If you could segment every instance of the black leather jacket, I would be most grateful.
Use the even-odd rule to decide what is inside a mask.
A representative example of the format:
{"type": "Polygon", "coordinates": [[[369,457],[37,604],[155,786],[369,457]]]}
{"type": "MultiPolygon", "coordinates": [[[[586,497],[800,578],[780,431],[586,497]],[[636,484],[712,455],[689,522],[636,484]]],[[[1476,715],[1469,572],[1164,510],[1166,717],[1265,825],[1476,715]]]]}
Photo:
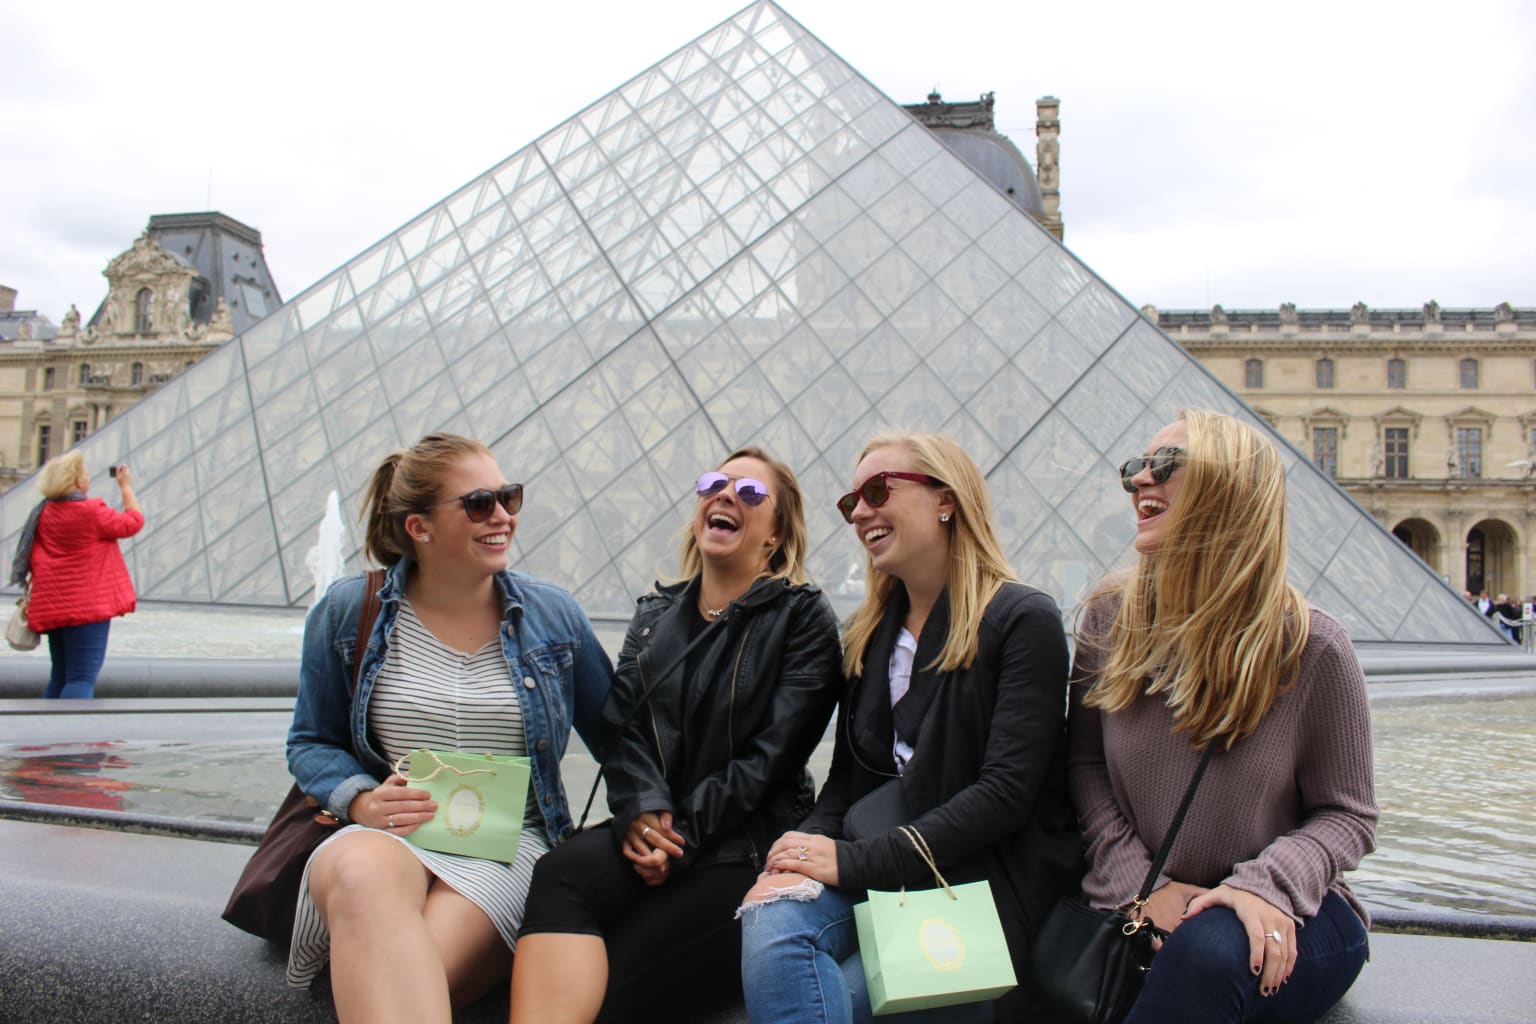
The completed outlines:
{"type": "Polygon", "coordinates": [[[685,583],[663,586],[640,599],[620,653],[614,686],[604,710],[611,751],[603,768],[616,843],[621,842],[630,823],[639,813],[670,811],[685,842],[684,865],[745,861],[760,869],[770,843],[807,813],[814,797],[805,765],[824,733],[842,684],[837,624],[829,603],[817,587],[762,578],[734,603],[686,661],[657,682],[656,674],[672,667],[690,641],[690,617],[697,618],[698,576],[685,583]],[[611,736],[652,683],[658,684],[615,741],[611,736]]]}

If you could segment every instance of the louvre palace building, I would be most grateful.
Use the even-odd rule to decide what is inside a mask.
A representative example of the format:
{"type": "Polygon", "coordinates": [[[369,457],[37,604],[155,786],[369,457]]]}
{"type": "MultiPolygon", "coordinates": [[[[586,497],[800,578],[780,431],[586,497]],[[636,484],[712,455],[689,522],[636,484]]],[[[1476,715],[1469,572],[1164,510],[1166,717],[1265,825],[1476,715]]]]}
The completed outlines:
{"type": "Polygon", "coordinates": [[[1307,310],[1284,304],[1276,310],[1143,311],[1428,564],[1457,590],[1506,592],[1518,599],[1536,589],[1536,308],[1443,309],[1431,301],[1421,309],[1307,310]]]}
{"type": "MultiPolygon", "coordinates": [[[[1098,579],[1133,560],[1134,515],[1115,468],[1186,406],[1235,414],[1281,444],[1290,493],[1291,579],[1311,601],[1340,617],[1358,642],[1502,646],[1501,636],[1461,598],[1464,538],[1483,537],[1479,570],[1490,589],[1519,587],[1531,525],[1528,457],[1536,320],[1526,312],[1194,314],[1141,311],[1062,245],[1055,99],[1037,104],[1036,169],[992,127],[991,101],[899,105],[778,5],[757,0],[551,127],[425,210],[401,210],[400,226],[295,296],[256,315],[243,284],[191,265],[184,241],[145,239],[188,267],[187,287],[220,288],[231,317],[187,333],[191,293],[111,282],[109,313],[44,341],[0,318],[0,459],[25,476],[83,420],[79,443],[91,467],[132,464],[147,526],[123,548],[141,598],[176,602],[304,606],[322,585],[309,557],[333,497],[341,510],[347,568],[363,568],[360,506],[370,471],[387,452],[440,429],[481,439],[527,495],[513,542],[513,567],[564,585],[592,615],[627,617],[636,598],[676,571],[677,534],[695,504],[691,482],[739,444],[759,443],[792,466],[806,495],[811,575],[847,608],[862,590],[863,553],[834,507],[866,439],[888,430],[942,431],[963,445],[987,476],[1002,546],[1022,578],[1053,595],[1069,616],[1098,579]],[[53,388],[95,381],[104,337],[117,337],[146,301],[182,328],[142,363],[160,382],[130,406],[98,382],[42,402],[39,381],[51,365],[53,388]],[[1386,382],[1395,360],[1404,386],[1386,382]]],[[[0,550],[11,551],[37,495],[25,484],[0,493],[0,550]]]]}

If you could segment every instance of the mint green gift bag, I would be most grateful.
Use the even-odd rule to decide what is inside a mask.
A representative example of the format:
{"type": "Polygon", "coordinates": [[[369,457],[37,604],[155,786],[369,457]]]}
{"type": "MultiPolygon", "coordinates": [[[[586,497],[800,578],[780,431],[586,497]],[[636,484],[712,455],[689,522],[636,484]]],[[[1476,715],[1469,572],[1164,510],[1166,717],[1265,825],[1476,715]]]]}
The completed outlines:
{"type": "Polygon", "coordinates": [[[854,907],[859,946],[873,1012],[876,1016],[993,999],[1017,986],[1013,965],[988,881],[951,886],[941,876],[925,840],[915,829],[904,825],[901,830],[931,869],[940,889],[892,892],[869,891],[868,901],[854,907]]]}
{"type": "Polygon", "coordinates": [[[530,766],[528,757],[510,757],[419,749],[410,753],[410,773],[402,773],[410,787],[427,791],[438,806],[435,816],[404,838],[423,849],[508,863],[515,857],[526,811],[530,766]]]}

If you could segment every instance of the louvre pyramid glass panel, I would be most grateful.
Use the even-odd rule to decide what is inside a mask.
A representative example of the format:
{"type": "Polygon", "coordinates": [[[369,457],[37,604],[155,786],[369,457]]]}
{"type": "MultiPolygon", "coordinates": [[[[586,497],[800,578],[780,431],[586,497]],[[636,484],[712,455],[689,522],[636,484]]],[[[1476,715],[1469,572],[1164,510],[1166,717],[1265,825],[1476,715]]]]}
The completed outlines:
{"type": "MultiPolygon", "coordinates": [[[[678,531],[691,505],[690,481],[736,445],[761,442],[793,464],[808,495],[812,573],[832,593],[855,586],[863,559],[831,503],[844,489],[864,439],[893,428],[944,431],[962,442],[989,475],[1005,547],[1020,573],[1072,609],[1095,579],[1129,562],[1134,523],[1113,468],[1184,406],[1231,411],[1274,436],[1259,418],[1015,206],[775,4],[758,1],[585,109],[367,250],[82,443],[91,467],[132,463],[149,523],[124,549],[143,597],[194,602],[302,605],[315,596],[306,560],[330,492],[338,493],[349,525],[348,566],[362,568],[357,516],[367,475],[386,452],[440,428],[481,438],[528,494],[513,547],[515,566],[565,585],[595,614],[626,615],[634,598],[674,569],[678,531]]],[[[1291,484],[1293,577],[1313,600],[1346,620],[1357,640],[1500,643],[1498,636],[1372,518],[1279,438],[1291,484]]],[[[0,543],[9,552],[35,498],[25,484],[0,497],[0,543]]]]}

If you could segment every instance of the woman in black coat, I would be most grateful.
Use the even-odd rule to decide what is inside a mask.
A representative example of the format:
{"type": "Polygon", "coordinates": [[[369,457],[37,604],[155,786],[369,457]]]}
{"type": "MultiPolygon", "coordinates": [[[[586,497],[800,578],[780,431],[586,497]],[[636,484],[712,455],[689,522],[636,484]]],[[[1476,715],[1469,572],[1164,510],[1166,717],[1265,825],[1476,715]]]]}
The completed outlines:
{"type": "MultiPolygon", "coordinates": [[[[845,631],[844,667],[847,678],[830,775],[811,816],[770,848],[767,869],[746,898],[743,922],[743,981],[749,1014],[754,1023],[864,1020],[870,1017],[852,911],[867,889],[932,888],[933,875],[899,825],[920,832],[949,883],[989,880],[1019,976],[1035,928],[1048,907],[1077,884],[1079,844],[1066,791],[1063,743],[1068,655],[1059,611],[1050,596],[1015,581],[993,532],[985,482],[975,464],[953,441],[934,435],[883,436],[868,443],[854,474],[855,490],[837,503],[868,553],[868,594],[845,631]],[[854,803],[894,779],[882,822],[844,817],[854,803]]],[[[982,1021],[1010,1013],[1007,998],[996,1005],[951,1007],[945,1018],[982,1021]]]]}
{"type": "Polygon", "coordinates": [[[683,547],[681,581],[641,597],[624,643],[605,716],[613,736],[604,772],[612,821],[566,840],[537,864],[514,961],[511,1020],[549,1022],[667,1020],[689,1008],[739,998],[740,929],[733,916],[739,897],[761,869],[770,843],[808,811],[814,795],[804,765],[825,731],[841,684],[836,620],[824,595],[805,580],[806,533],[798,484],[789,468],[755,447],[739,450],[697,482],[698,501],[683,547]]]}

